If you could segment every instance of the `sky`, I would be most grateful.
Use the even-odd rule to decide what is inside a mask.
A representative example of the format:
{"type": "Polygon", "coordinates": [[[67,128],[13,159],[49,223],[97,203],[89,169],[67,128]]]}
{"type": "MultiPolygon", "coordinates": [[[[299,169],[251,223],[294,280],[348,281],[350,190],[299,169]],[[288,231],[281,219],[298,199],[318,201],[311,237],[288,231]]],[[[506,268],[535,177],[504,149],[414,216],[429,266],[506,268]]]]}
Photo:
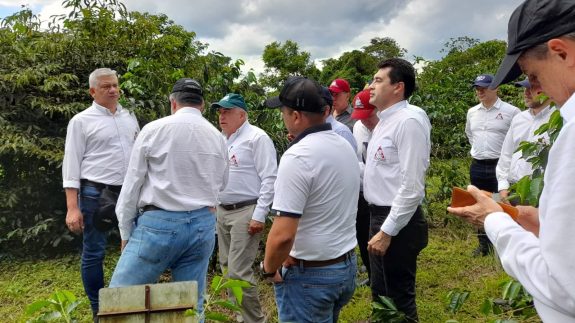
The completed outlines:
{"type": "MultiPolygon", "coordinates": [[[[407,49],[407,59],[412,61],[415,55],[430,60],[440,59],[443,55],[441,50],[450,39],[465,36],[485,41],[495,39],[506,40],[508,20],[512,12],[523,0],[486,0],[480,1],[456,0],[286,0],[122,0],[129,11],[135,11],[165,14],[176,23],[197,34],[198,40],[209,44],[208,49],[220,52],[235,59],[240,58],[245,61],[244,72],[252,68],[257,74],[263,71],[264,66],[261,56],[266,45],[274,41],[284,42],[289,39],[297,42],[301,50],[308,51],[317,65],[321,67],[321,60],[338,57],[344,52],[363,48],[374,37],[390,37],[396,40],[401,47],[407,49]]],[[[27,5],[45,21],[52,15],[65,12],[61,5],[62,0],[0,0],[0,18],[20,10],[21,5],[27,5]]]]}

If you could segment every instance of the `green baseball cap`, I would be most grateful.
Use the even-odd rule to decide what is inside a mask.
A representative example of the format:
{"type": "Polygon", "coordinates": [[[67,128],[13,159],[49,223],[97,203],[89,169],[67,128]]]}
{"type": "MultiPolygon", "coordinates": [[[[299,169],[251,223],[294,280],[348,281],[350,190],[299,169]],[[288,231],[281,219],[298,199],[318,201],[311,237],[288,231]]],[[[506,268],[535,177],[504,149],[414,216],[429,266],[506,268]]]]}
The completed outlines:
{"type": "Polygon", "coordinates": [[[211,108],[214,109],[225,108],[223,109],[239,108],[243,109],[247,111],[247,107],[245,103],[244,98],[239,94],[232,93],[228,93],[219,101],[211,104],[211,108]]]}

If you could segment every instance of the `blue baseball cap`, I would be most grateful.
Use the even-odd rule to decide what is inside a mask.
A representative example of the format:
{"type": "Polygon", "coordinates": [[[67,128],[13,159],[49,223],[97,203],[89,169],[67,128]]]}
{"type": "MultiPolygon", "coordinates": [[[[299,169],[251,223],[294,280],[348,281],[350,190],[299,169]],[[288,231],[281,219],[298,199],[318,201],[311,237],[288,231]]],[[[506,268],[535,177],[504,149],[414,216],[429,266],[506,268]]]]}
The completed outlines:
{"type": "Polygon", "coordinates": [[[519,87],[530,88],[531,86],[528,79],[527,78],[521,81],[517,82],[516,82],[513,84],[517,87],[519,87]]]}
{"type": "Polygon", "coordinates": [[[477,76],[473,82],[472,86],[475,87],[489,87],[493,80],[493,75],[489,74],[482,74],[478,76],[477,76]]]}

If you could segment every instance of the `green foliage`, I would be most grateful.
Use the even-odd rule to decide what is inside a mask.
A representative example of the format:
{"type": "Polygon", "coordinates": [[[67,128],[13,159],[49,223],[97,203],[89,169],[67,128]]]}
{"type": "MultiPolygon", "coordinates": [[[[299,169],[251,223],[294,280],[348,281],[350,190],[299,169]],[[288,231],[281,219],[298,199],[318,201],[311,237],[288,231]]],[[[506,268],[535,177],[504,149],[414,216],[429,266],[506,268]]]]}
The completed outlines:
{"type": "Polygon", "coordinates": [[[238,313],[242,312],[240,306],[243,299],[243,288],[247,288],[252,286],[250,283],[242,280],[231,279],[216,275],[213,277],[210,285],[211,295],[207,293],[204,296],[205,300],[202,312],[199,312],[194,309],[187,310],[185,313],[186,316],[197,316],[200,320],[203,319],[221,322],[232,322],[233,320],[226,312],[226,310],[238,313]],[[217,298],[228,289],[232,292],[238,305],[231,301],[230,300],[217,298]]]}
{"type": "Polygon", "coordinates": [[[447,301],[446,309],[447,309],[449,313],[454,314],[459,311],[469,296],[471,291],[465,290],[462,291],[458,289],[454,289],[454,290],[449,291],[447,295],[446,296],[446,303],[447,301]]]}
{"type": "Polygon", "coordinates": [[[485,300],[481,307],[481,312],[485,315],[495,314],[501,318],[493,322],[509,322],[513,318],[528,319],[536,316],[537,314],[533,305],[533,298],[523,287],[520,283],[512,279],[510,279],[501,283],[502,293],[502,298],[496,299],[490,298],[485,300]],[[506,317],[506,319],[502,319],[501,317],[506,317]]]}
{"type": "Polygon", "coordinates": [[[380,322],[395,323],[406,322],[406,317],[404,313],[398,310],[394,303],[390,298],[383,296],[379,296],[379,300],[372,302],[372,313],[371,322],[380,322]]]}
{"type": "Polygon", "coordinates": [[[81,302],[69,291],[63,290],[54,292],[48,299],[37,301],[29,305],[26,309],[26,314],[29,315],[40,314],[34,318],[27,321],[28,322],[67,322],[65,323],[77,322],[75,315],[75,311],[77,307],[81,302]]]}

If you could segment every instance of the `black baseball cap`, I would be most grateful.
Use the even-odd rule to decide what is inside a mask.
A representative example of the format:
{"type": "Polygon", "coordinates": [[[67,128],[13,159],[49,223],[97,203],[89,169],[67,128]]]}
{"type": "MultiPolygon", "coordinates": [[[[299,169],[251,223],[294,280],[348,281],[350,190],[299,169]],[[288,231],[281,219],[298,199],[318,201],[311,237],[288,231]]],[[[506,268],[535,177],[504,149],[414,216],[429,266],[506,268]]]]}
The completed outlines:
{"type": "Polygon", "coordinates": [[[300,111],[304,111],[318,113],[323,113],[326,102],[322,95],[322,88],[316,81],[300,76],[292,76],[286,81],[281,91],[279,96],[268,99],[265,103],[267,107],[274,108],[285,106],[300,111]]]}
{"type": "Polygon", "coordinates": [[[571,0],[527,0],[514,10],[510,18],[508,26],[508,45],[505,56],[490,86],[493,89],[504,83],[508,83],[518,78],[522,73],[520,68],[517,63],[517,60],[524,51],[549,40],[569,33],[575,31],[575,1],[571,0]]]}

